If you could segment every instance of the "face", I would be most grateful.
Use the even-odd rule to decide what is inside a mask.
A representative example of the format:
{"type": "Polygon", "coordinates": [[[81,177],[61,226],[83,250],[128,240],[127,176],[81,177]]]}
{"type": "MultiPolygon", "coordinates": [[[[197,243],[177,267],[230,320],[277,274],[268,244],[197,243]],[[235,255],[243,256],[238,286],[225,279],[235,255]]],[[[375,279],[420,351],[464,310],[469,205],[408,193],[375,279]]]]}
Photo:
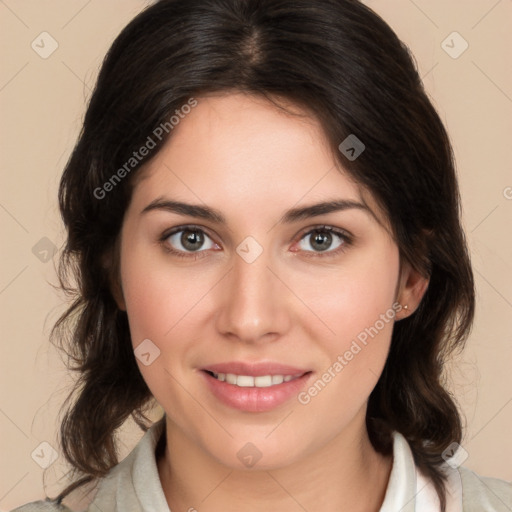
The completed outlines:
{"type": "Polygon", "coordinates": [[[197,106],[176,126],[169,141],[142,172],[124,219],[121,235],[121,297],[119,304],[127,313],[138,366],[154,397],[165,410],[170,428],[201,452],[228,467],[242,468],[245,454],[261,457],[258,467],[274,468],[294,462],[328,445],[344,433],[363,428],[367,398],[377,382],[388,354],[399,285],[399,254],[387,224],[369,194],[364,194],[332,157],[320,127],[314,119],[287,115],[262,99],[240,94],[199,97],[197,106]],[[311,209],[312,204],[339,202],[338,208],[311,209]]]}

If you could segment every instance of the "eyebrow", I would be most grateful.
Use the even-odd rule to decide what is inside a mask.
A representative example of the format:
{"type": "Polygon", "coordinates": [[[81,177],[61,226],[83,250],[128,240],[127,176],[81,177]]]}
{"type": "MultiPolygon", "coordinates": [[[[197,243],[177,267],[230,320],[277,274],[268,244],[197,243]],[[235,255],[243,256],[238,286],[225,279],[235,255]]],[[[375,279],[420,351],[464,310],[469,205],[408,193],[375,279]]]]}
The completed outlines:
{"type": "MultiPolygon", "coordinates": [[[[278,222],[287,224],[333,212],[354,209],[362,210],[375,218],[374,214],[367,205],[353,200],[341,199],[336,199],[287,210],[278,222]]],[[[159,197],[149,204],[141,211],[141,215],[156,210],[161,210],[211,221],[218,224],[227,225],[226,219],[220,211],[210,207],[197,204],[191,204],[159,197]]]]}

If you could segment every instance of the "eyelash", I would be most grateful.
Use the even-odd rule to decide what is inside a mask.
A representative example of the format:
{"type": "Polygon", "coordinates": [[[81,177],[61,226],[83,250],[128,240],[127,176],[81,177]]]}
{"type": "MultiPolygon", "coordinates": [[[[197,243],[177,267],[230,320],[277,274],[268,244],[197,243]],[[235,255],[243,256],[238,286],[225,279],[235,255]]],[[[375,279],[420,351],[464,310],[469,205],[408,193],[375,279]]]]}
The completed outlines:
{"type": "MultiPolygon", "coordinates": [[[[317,257],[326,258],[335,257],[344,252],[353,242],[353,237],[344,231],[327,225],[319,225],[311,228],[300,236],[299,242],[304,238],[317,232],[327,232],[335,234],[341,239],[342,243],[336,250],[321,252],[309,251],[305,251],[305,257],[317,257]]],[[[176,250],[166,244],[166,241],[174,234],[189,230],[194,231],[198,231],[212,239],[201,227],[193,225],[187,225],[174,228],[170,231],[164,232],[158,240],[166,252],[181,258],[190,258],[194,261],[203,257],[199,253],[206,253],[206,250],[202,250],[188,253],[183,251],[176,250]]]]}

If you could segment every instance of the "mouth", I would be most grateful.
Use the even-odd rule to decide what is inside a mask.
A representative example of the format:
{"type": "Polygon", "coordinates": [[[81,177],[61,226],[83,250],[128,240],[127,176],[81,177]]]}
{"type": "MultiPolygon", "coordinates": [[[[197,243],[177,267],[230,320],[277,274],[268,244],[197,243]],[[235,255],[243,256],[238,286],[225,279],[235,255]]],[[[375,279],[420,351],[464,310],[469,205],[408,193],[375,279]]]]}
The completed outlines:
{"type": "Polygon", "coordinates": [[[208,366],[207,368],[202,368],[199,372],[203,377],[206,387],[217,401],[232,408],[247,412],[263,412],[270,411],[289,402],[296,397],[312,378],[313,371],[271,363],[250,364],[239,362],[208,366]]]}
{"type": "Polygon", "coordinates": [[[309,372],[302,373],[295,375],[286,375],[282,374],[254,376],[248,375],[239,375],[231,373],[217,373],[207,370],[203,370],[214,378],[222,382],[226,382],[229,384],[240,387],[246,387],[267,388],[279,385],[283,383],[298,379],[309,372]]]}

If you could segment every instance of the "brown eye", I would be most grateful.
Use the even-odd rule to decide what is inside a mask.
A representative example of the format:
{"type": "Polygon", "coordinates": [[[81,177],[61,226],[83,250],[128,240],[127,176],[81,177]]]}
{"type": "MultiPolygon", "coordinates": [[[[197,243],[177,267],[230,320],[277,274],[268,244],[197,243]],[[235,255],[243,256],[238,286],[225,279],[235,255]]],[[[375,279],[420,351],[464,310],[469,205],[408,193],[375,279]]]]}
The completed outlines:
{"type": "Polygon", "coordinates": [[[217,246],[203,230],[193,227],[181,227],[163,236],[162,241],[168,246],[170,246],[169,250],[175,253],[179,253],[185,257],[187,253],[202,252],[207,249],[211,249],[217,247],[217,246]]]}
{"type": "Polygon", "coordinates": [[[334,255],[345,249],[351,242],[350,237],[345,233],[329,226],[312,229],[301,238],[299,246],[300,249],[313,255],[321,255],[321,253],[326,253],[326,255],[334,255]]]}
{"type": "Polygon", "coordinates": [[[186,250],[195,251],[201,248],[204,243],[204,234],[197,230],[190,230],[186,229],[188,230],[183,230],[181,236],[179,240],[181,244],[186,250]]]}

